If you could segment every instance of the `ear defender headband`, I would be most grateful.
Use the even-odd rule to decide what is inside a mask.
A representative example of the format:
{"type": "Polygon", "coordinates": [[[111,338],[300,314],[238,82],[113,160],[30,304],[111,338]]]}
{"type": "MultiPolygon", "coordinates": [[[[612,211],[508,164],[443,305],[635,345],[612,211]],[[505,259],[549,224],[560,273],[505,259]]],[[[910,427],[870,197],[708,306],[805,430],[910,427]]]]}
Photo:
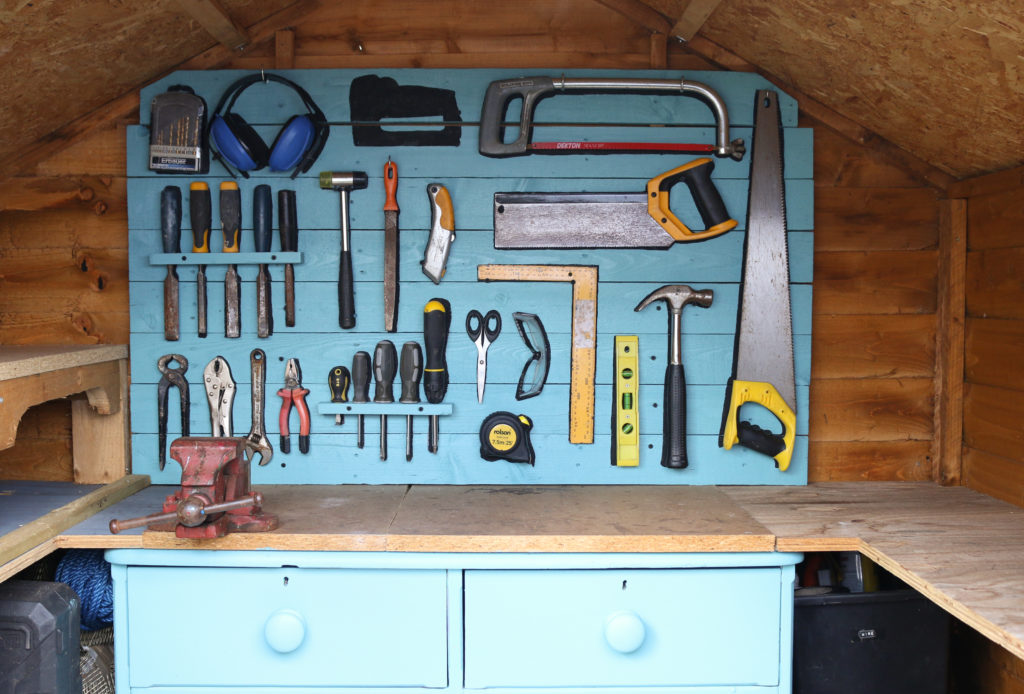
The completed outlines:
{"type": "Polygon", "coordinates": [[[238,171],[244,178],[248,178],[248,172],[268,167],[277,172],[293,169],[291,179],[309,170],[323,149],[329,136],[329,127],[325,115],[305,90],[293,82],[280,76],[261,72],[241,79],[230,85],[221,98],[211,118],[209,141],[215,157],[230,171],[229,165],[238,171]],[[263,140],[241,115],[231,112],[236,100],[251,84],[277,82],[288,86],[298,94],[309,113],[293,115],[284,124],[269,148],[263,140]]]}

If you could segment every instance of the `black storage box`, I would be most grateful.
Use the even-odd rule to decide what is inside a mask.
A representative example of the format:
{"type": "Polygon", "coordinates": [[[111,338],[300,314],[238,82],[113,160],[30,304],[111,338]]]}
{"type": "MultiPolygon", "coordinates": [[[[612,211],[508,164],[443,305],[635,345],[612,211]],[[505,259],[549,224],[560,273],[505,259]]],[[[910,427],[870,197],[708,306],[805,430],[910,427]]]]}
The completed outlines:
{"type": "Polygon", "coordinates": [[[949,615],[915,591],[910,589],[864,593],[835,593],[795,597],[794,650],[794,694],[849,694],[869,692],[873,694],[946,694],[949,639],[949,615]]]}
{"type": "Polygon", "coordinates": [[[67,584],[53,582],[10,580],[0,584],[0,694],[82,694],[82,685],[80,671],[80,602],[75,592],[67,584]]]}

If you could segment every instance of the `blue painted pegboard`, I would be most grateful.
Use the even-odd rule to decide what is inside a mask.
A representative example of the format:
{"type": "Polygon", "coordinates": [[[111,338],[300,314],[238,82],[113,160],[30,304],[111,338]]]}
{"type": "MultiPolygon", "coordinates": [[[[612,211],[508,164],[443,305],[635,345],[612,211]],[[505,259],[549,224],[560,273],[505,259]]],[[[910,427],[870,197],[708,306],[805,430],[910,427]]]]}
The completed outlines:
{"type": "MultiPolygon", "coordinates": [[[[181,472],[172,460],[163,472],[157,470],[157,359],[165,353],[181,353],[190,361],[191,434],[208,435],[211,421],[201,379],[204,366],[217,355],[225,356],[239,385],[234,408],[234,433],[243,436],[250,430],[249,353],[258,346],[268,354],[266,425],[275,453],[270,465],[252,470],[256,484],[362,483],[517,484],[806,484],[807,476],[808,385],[810,381],[813,238],[812,131],[797,127],[796,101],[781,93],[797,393],[797,441],[790,469],[779,473],[771,459],[737,447],[727,452],[716,444],[731,367],[746,213],[749,160],[715,159],[714,180],[738,228],[713,240],[673,246],[670,250],[502,251],[493,249],[492,198],[496,191],[642,191],[648,179],[695,157],[659,154],[486,157],[478,153],[477,123],[484,93],[491,81],[521,76],[518,70],[409,70],[298,70],[277,72],[305,87],[333,123],[326,148],[309,173],[294,180],[263,170],[240,182],[243,216],[242,253],[252,252],[252,188],[264,182],[274,190],[296,190],[301,261],[296,267],[297,322],[294,328],[284,326],[283,268],[271,265],[275,333],[262,340],[255,335],[255,266],[242,265],[242,338],[223,338],[223,264],[207,267],[210,336],[195,337],[195,268],[181,266],[181,341],[165,342],[162,321],[164,267],[151,262],[160,251],[159,200],[162,187],[177,184],[183,191],[182,248],[189,251],[188,186],[194,178],[159,175],[147,171],[149,107],[153,96],[176,84],[189,84],[213,109],[228,84],[249,73],[241,71],[176,72],[141,91],[141,125],[128,128],[128,176],[132,381],[131,385],[133,472],[151,475],[154,483],[177,483],[181,472]],[[317,414],[317,404],[330,401],[326,374],[335,364],[349,365],[356,350],[371,352],[379,340],[422,342],[423,304],[436,295],[452,301],[453,318],[448,347],[451,415],[441,417],[439,453],[427,452],[426,417],[415,417],[414,459],[405,462],[405,416],[389,418],[388,461],[378,459],[378,417],[366,416],[366,448],[356,448],[355,417],[336,427],[333,415],[317,414]],[[464,123],[459,147],[354,147],[349,123],[349,83],[370,72],[407,84],[454,89],[464,123]],[[599,268],[595,443],[569,444],[568,429],[571,288],[569,284],[476,282],[477,264],[596,264],[599,268]],[[712,308],[685,310],[683,359],[687,380],[689,469],[678,471],[660,467],[662,382],[667,356],[667,322],[665,308],[632,309],[649,291],[673,282],[716,291],[712,308]],[[641,462],[635,469],[610,465],[613,337],[618,334],[639,334],[641,462]],[[338,193],[319,189],[317,175],[322,170],[366,171],[370,186],[350,195],[357,324],[353,331],[338,328],[337,284],[340,237],[338,193]],[[383,167],[389,157],[398,164],[401,254],[398,333],[383,331],[383,167]],[[500,409],[526,414],[534,421],[535,466],[480,459],[478,431],[483,418],[500,409]],[[457,234],[444,280],[436,287],[419,269],[430,221],[426,184],[440,181],[453,195],[457,234]],[[517,379],[529,353],[514,329],[512,311],[536,312],[544,323],[554,352],[548,383],[539,397],[517,403],[514,396],[517,379]],[[277,418],[286,359],[299,358],[313,421],[311,453],[298,454],[293,413],[291,454],[278,451],[277,418]],[[475,349],[462,328],[468,310],[500,310],[505,329],[490,351],[485,401],[476,403],[475,349]]],[[[542,101],[536,112],[535,140],[563,139],[713,142],[715,124],[710,110],[698,99],[676,95],[564,95],[542,101]]],[[[682,77],[712,86],[725,100],[731,122],[730,139],[741,137],[750,148],[755,90],[774,88],[755,74],[692,71],[682,77]]],[[[249,88],[235,107],[269,144],[288,116],[305,111],[297,97],[280,84],[249,88]]],[[[206,177],[213,198],[212,250],[220,249],[218,188],[229,176],[215,161],[206,177]]],[[[676,71],[574,71],[570,76],[680,78],[676,71]]],[[[673,196],[674,211],[693,229],[704,228],[685,192],[673,196]]],[[[170,393],[169,441],[181,432],[175,391],[170,393]]],[[[274,251],[279,250],[275,212],[274,251]]],[[[530,70],[557,77],[558,71],[530,70]]]]}

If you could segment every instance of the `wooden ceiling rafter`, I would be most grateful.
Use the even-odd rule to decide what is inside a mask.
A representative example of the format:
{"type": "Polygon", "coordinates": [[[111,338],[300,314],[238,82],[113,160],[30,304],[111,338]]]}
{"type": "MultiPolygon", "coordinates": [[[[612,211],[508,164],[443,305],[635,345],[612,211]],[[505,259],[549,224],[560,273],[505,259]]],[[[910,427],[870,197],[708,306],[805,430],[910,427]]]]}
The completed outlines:
{"type": "Polygon", "coordinates": [[[688,0],[680,16],[668,34],[687,43],[694,38],[713,12],[723,0],[688,0]]]}
{"type": "MultiPolygon", "coordinates": [[[[149,78],[145,82],[102,106],[68,123],[42,138],[19,154],[16,162],[7,172],[0,172],[0,180],[9,177],[28,174],[38,163],[77,142],[95,129],[116,121],[129,120],[138,115],[139,101],[138,90],[147,84],[177,70],[192,70],[215,69],[229,62],[239,55],[239,51],[228,48],[222,44],[217,44],[204,52],[149,78]]],[[[254,24],[246,30],[250,40],[241,52],[244,53],[268,41],[276,41],[278,32],[292,27],[303,16],[321,6],[321,0],[299,0],[293,4],[254,24]]]]}
{"type": "Polygon", "coordinates": [[[235,22],[216,0],[176,0],[178,6],[195,20],[208,33],[223,46],[233,51],[242,51],[250,40],[246,31],[238,26],[235,22]]]}

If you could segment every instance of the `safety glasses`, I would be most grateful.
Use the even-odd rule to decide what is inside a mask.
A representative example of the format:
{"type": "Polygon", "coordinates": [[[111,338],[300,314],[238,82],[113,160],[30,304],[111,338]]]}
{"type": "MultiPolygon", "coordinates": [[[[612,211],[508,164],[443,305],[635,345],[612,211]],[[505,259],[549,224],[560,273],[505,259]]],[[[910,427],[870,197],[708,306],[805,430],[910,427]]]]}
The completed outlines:
{"type": "Polygon", "coordinates": [[[544,328],[538,316],[530,313],[514,312],[513,317],[517,330],[524,343],[531,352],[531,356],[524,366],[517,386],[516,399],[523,400],[540,394],[548,376],[550,364],[550,345],[544,328]]]}

